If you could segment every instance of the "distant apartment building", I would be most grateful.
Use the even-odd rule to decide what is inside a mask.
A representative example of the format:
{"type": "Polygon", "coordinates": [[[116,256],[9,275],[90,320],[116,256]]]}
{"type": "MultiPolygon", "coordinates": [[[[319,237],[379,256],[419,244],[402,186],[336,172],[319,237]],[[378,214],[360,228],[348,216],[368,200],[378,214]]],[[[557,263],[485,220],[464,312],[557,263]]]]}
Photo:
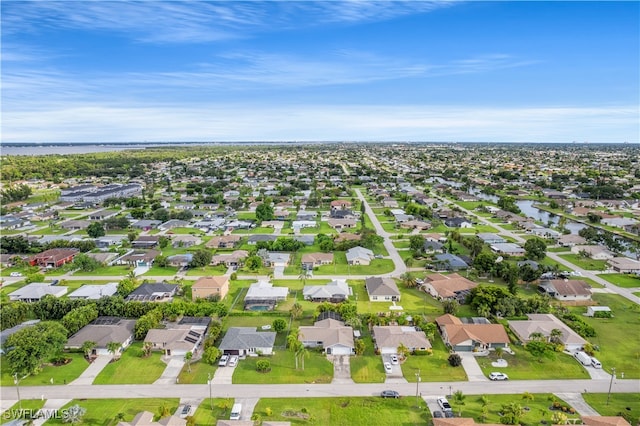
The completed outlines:
{"type": "Polygon", "coordinates": [[[112,198],[131,197],[142,193],[142,185],[137,183],[129,183],[127,184],[111,184],[103,186],[87,185],[82,185],[68,188],[61,190],[60,201],[69,202],[76,202],[99,203],[107,199],[112,198]]]}

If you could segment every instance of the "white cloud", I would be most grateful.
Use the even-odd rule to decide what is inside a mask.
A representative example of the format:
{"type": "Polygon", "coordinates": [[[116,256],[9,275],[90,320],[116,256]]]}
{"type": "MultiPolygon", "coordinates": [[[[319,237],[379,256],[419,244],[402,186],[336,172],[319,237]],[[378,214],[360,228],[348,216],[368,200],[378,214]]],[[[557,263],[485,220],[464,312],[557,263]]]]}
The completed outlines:
{"type": "Polygon", "coordinates": [[[30,141],[58,142],[71,141],[235,141],[258,140],[332,140],[391,141],[403,140],[424,141],[496,141],[569,142],[573,140],[588,140],[594,142],[639,142],[638,105],[586,108],[555,106],[540,108],[476,108],[428,105],[382,106],[297,105],[277,106],[211,104],[198,108],[174,106],[144,107],[105,106],[78,104],[35,111],[10,111],[3,114],[3,142],[30,141]]]}

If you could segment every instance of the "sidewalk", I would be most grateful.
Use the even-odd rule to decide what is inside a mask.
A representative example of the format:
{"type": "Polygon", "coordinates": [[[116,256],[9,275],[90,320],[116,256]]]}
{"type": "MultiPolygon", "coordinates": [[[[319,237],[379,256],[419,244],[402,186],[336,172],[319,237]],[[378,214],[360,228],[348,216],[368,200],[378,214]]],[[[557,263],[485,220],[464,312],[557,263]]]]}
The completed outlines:
{"type": "Polygon", "coordinates": [[[112,357],[111,355],[101,355],[96,357],[92,363],[89,366],[78,378],[68,384],[72,385],[91,385],[97,376],[106,366],[111,361],[112,357]]]}

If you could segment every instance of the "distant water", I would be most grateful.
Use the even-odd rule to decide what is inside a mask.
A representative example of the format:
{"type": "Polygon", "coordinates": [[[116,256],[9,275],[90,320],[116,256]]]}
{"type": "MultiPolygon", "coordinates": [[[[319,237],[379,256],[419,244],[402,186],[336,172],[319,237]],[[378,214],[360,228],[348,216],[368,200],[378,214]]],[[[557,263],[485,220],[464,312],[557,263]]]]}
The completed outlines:
{"type": "Polygon", "coordinates": [[[85,144],[81,145],[32,145],[18,146],[14,145],[8,146],[0,145],[0,155],[42,155],[59,154],[63,155],[68,154],[81,154],[101,152],[118,151],[136,149],[144,149],[148,147],[159,146],[150,144],[149,145],[139,144],[134,145],[120,144],[85,144]]]}

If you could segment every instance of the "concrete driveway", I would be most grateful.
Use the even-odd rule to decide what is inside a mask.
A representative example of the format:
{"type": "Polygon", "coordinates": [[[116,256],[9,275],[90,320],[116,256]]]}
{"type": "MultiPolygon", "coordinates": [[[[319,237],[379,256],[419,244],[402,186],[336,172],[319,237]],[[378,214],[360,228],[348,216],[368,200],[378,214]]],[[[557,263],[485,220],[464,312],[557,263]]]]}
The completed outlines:
{"type": "Polygon", "coordinates": [[[468,381],[490,381],[484,374],[479,365],[475,356],[470,352],[457,352],[461,357],[462,361],[462,365],[468,377],[468,381]]]}

